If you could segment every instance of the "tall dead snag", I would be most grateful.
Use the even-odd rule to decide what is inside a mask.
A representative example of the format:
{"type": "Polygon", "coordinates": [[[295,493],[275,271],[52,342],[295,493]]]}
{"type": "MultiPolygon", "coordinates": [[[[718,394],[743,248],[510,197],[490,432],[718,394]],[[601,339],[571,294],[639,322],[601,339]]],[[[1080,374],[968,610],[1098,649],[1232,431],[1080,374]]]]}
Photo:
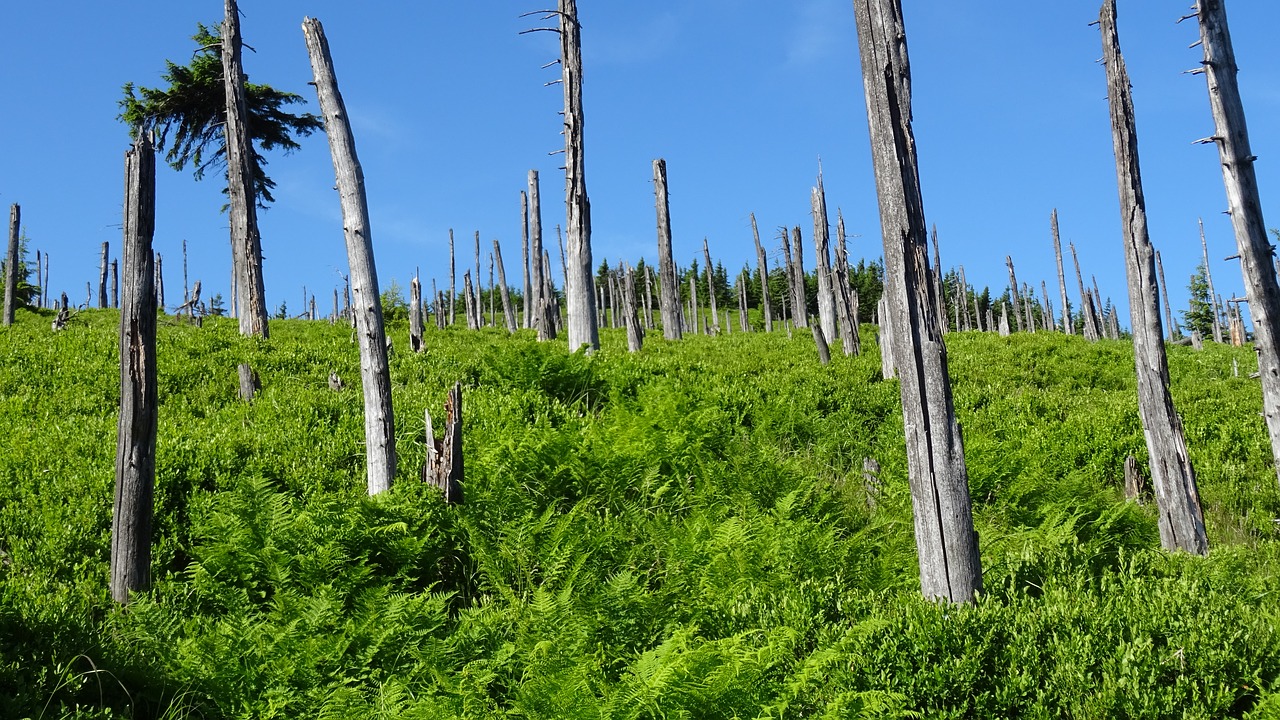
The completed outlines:
{"type": "Polygon", "coordinates": [[[1211,275],[1211,270],[1204,228],[1202,219],[1198,218],[1199,229],[1202,248],[1205,278],[1209,294],[1209,302],[1212,312],[1212,325],[1215,342],[1222,343],[1223,339],[1222,325],[1220,319],[1221,314],[1211,275]]]}
{"type": "Polygon", "coordinates": [[[1070,308],[1065,283],[1065,277],[1062,252],[1060,243],[1058,215],[1055,207],[1051,214],[1051,231],[1053,242],[1060,289],[1061,310],[1063,318],[1063,332],[1069,335],[1074,334],[1074,327],[1071,318],[1070,308]]]}
{"type": "Polygon", "coordinates": [[[446,421],[444,438],[437,440],[434,436],[434,430],[429,410],[424,410],[425,436],[427,451],[421,473],[421,479],[440,489],[443,493],[447,504],[454,505],[463,503],[462,484],[464,477],[464,465],[462,439],[462,399],[460,383],[455,383],[446,400],[446,421]]]}
{"type": "Polygon", "coordinates": [[[923,595],[959,603],[971,602],[982,587],[982,573],[976,533],[973,526],[962,440],[953,409],[946,355],[926,253],[927,236],[911,120],[910,73],[900,0],[854,0],[885,253],[886,277],[885,289],[894,332],[894,355],[900,382],[916,537],[923,595]]]}
{"type": "Polygon", "coordinates": [[[893,337],[892,316],[888,309],[888,297],[882,294],[877,307],[877,318],[879,322],[879,346],[882,363],[882,377],[886,380],[892,379],[896,377],[892,337],[893,337]]]}
{"type": "Polygon", "coordinates": [[[1170,301],[1168,294],[1168,288],[1160,252],[1157,250],[1155,253],[1155,261],[1160,289],[1167,335],[1168,339],[1172,340],[1179,334],[1176,325],[1173,320],[1170,301]]]}
{"type": "Polygon", "coordinates": [[[449,318],[448,323],[451,327],[456,321],[456,305],[457,301],[456,288],[456,276],[455,253],[454,231],[451,227],[449,230],[449,255],[450,285],[448,301],[449,309],[448,308],[449,318]]]}
{"type": "Polygon", "coordinates": [[[829,345],[826,339],[819,323],[811,328],[815,343],[820,363],[827,366],[830,362],[830,354],[829,345]]]}
{"type": "Polygon", "coordinates": [[[859,355],[861,351],[857,316],[858,310],[858,301],[856,293],[850,286],[848,274],[848,263],[845,227],[842,214],[838,209],[837,214],[837,241],[836,245],[834,283],[836,287],[836,299],[842,344],[846,356],[859,355]]]}
{"type": "Polygon", "coordinates": [[[766,332],[773,332],[773,322],[768,283],[769,279],[767,257],[761,244],[755,216],[751,213],[750,218],[756,250],[761,287],[761,304],[766,332]]]}
{"type": "Polygon", "coordinates": [[[478,320],[477,322],[478,314],[476,307],[476,301],[472,284],[470,270],[464,271],[464,285],[463,289],[465,313],[467,320],[469,330],[479,330],[478,320]]]}
{"type": "Polygon", "coordinates": [[[113,259],[110,264],[111,300],[111,308],[119,308],[119,302],[120,298],[119,291],[119,270],[117,261],[113,259]]]}
{"type": "Polygon", "coordinates": [[[795,226],[792,230],[792,258],[793,290],[795,294],[793,308],[793,319],[796,327],[803,328],[808,326],[806,282],[803,264],[802,236],[800,226],[795,226]]]}
{"type": "Polygon", "coordinates": [[[817,282],[819,321],[825,339],[830,340],[836,338],[836,306],[829,247],[830,243],[829,223],[821,168],[819,168],[817,183],[811,190],[811,211],[813,216],[814,230],[815,263],[817,282]]]}
{"type": "Polygon", "coordinates": [[[107,284],[109,272],[109,242],[103,242],[101,247],[100,266],[98,297],[98,305],[99,309],[105,309],[110,307],[107,284]]]}
{"type": "Polygon", "coordinates": [[[268,315],[265,300],[261,244],[257,219],[253,163],[244,75],[241,59],[242,43],[236,0],[225,0],[221,50],[223,66],[226,109],[224,131],[225,136],[230,230],[233,249],[233,272],[237,277],[239,328],[242,335],[268,337],[268,315]]]}
{"type": "Polygon", "coordinates": [[[163,313],[165,308],[165,298],[162,265],[162,256],[157,253],[155,259],[155,287],[157,306],[159,312],[163,313]]]}
{"type": "Polygon", "coordinates": [[[505,273],[499,242],[495,239],[493,243],[493,260],[496,265],[497,277],[506,327],[509,333],[515,333],[518,328],[515,312],[510,296],[510,292],[506,282],[505,273]]]}
{"type": "Polygon", "coordinates": [[[533,325],[532,283],[530,273],[529,235],[530,225],[528,195],[523,189],[520,193],[522,226],[521,230],[522,268],[523,283],[522,288],[522,304],[523,314],[521,326],[526,329],[531,329],[533,325]]]}
{"type": "Polygon", "coordinates": [[[666,165],[663,158],[653,160],[653,179],[655,190],[659,263],[658,278],[660,311],[664,337],[668,340],[679,340],[683,337],[680,317],[680,284],[677,278],[673,256],[666,165]]]}
{"type": "Polygon", "coordinates": [[[739,316],[740,332],[750,332],[750,328],[747,303],[747,286],[749,282],[749,275],[745,267],[744,268],[738,279],[738,284],[739,316]]]}
{"type": "Polygon", "coordinates": [[[791,310],[790,314],[792,327],[796,327],[796,306],[795,302],[796,294],[795,279],[788,227],[780,227],[779,233],[783,255],[784,269],[783,273],[787,284],[787,294],[784,299],[783,318],[785,324],[787,316],[787,306],[789,305],[791,310]]]}
{"type": "Polygon", "coordinates": [[[1010,280],[1010,291],[1013,308],[1013,313],[1018,332],[1023,330],[1023,316],[1021,299],[1015,273],[1013,262],[1010,256],[1006,256],[1006,263],[1010,280]]]}
{"type": "Polygon", "coordinates": [[[708,247],[707,239],[704,237],[703,249],[705,266],[704,271],[707,281],[709,301],[711,329],[710,334],[717,335],[720,333],[720,323],[716,297],[715,278],[708,247]]]}
{"type": "Polygon", "coordinates": [[[1096,315],[1092,308],[1091,299],[1086,290],[1076,251],[1073,243],[1069,243],[1069,247],[1072,257],[1081,297],[1081,313],[1083,317],[1083,331],[1087,340],[1094,341],[1099,340],[1100,333],[1096,321],[1096,315]]]}
{"type": "Polygon", "coordinates": [[[158,402],[156,348],[156,313],[152,246],[155,216],[155,157],[149,130],[139,128],[132,148],[126,154],[126,197],[124,207],[123,257],[125,268],[124,304],[120,324],[120,394],[110,570],[110,589],[114,602],[129,603],[131,593],[149,588],[158,402]]]}
{"type": "Polygon", "coordinates": [[[11,326],[14,322],[17,299],[18,267],[18,261],[20,238],[20,206],[16,203],[11,206],[8,240],[6,256],[3,319],[4,326],[11,326]]]}
{"type": "MultiPolygon", "coordinates": [[[[417,353],[424,351],[423,335],[423,314],[421,284],[419,278],[416,273],[410,284],[410,301],[409,316],[410,338],[410,351],[417,353]]],[[[335,307],[336,305],[336,290],[335,292],[335,307]]]]}
{"type": "Polygon", "coordinates": [[[619,272],[622,276],[622,288],[624,311],[624,320],[627,331],[628,347],[629,352],[638,352],[642,349],[644,330],[639,320],[637,312],[637,304],[634,269],[628,265],[624,267],[620,263],[619,272]]]}
{"type": "Polygon", "coordinates": [[[362,169],[358,159],[345,105],[339,91],[328,44],[320,21],[307,17],[302,24],[313,72],[315,85],[331,150],[344,219],[344,231],[351,273],[351,287],[361,359],[361,370],[364,398],[368,493],[372,495],[388,490],[396,471],[396,454],[391,389],[381,302],[373,255],[368,208],[362,169]]]}
{"type": "Polygon", "coordinates": [[[564,103],[565,168],[566,186],[566,227],[567,253],[565,269],[565,299],[567,307],[567,333],[570,352],[586,346],[588,353],[599,349],[598,322],[594,305],[595,289],[592,262],[590,204],[586,189],[583,144],[584,114],[582,104],[582,81],[583,75],[580,31],[575,0],[559,0],[558,9],[564,103]]]}
{"type": "Polygon", "coordinates": [[[1203,63],[1216,130],[1213,139],[1218,147],[1230,214],[1239,252],[1247,300],[1254,323],[1254,339],[1263,393],[1263,408],[1271,444],[1276,472],[1280,474],[1280,326],[1280,292],[1262,212],[1246,121],[1237,83],[1237,68],[1223,0],[1197,0],[1196,7],[1204,56],[1203,63]]]}
{"type": "Polygon", "coordinates": [[[1150,460],[1152,482],[1160,512],[1158,518],[1162,544],[1166,550],[1180,550],[1203,555],[1209,550],[1196,484],[1181,423],[1169,394],[1169,376],[1160,315],[1159,293],[1155,275],[1154,250],[1149,239],[1139,161],[1135,119],[1130,83],[1117,36],[1115,0],[1106,0],[1099,11],[1119,193],[1139,397],[1139,408],[1150,460]]]}

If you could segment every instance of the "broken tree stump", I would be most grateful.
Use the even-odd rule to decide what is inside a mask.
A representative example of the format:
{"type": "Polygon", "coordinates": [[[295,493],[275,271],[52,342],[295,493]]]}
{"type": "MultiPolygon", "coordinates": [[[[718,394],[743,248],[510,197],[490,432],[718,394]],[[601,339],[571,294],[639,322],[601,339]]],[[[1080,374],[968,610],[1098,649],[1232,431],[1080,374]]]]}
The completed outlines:
{"type": "Polygon", "coordinates": [[[443,492],[446,503],[452,505],[461,504],[463,500],[461,483],[464,479],[464,460],[462,441],[462,396],[460,383],[455,383],[446,400],[446,419],[444,436],[440,439],[435,438],[433,425],[429,410],[424,410],[425,436],[427,451],[421,474],[422,481],[432,484],[443,492]]]}

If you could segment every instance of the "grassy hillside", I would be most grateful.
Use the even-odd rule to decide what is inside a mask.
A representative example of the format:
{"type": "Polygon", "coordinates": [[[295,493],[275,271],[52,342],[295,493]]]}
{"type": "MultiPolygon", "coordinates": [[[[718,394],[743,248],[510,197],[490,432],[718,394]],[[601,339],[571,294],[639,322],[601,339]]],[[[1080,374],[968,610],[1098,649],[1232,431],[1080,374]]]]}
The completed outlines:
{"type": "Polygon", "coordinates": [[[744,334],[667,343],[652,334],[642,355],[627,355],[622,331],[602,331],[603,351],[590,359],[520,334],[428,330],[426,355],[411,355],[401,326],[391,360],[401,470],[390,494],[366,498],[357,351],[347,327],[273,320],[271,341],[241,340],[231,322],[211,320],[201,329],[162,322],[154,590],[123,611],[111,605],[107,588],[119,370],[114,313],[82,312],[68,330],[51,336],[47,318],[26,313],[0,337],[0,690],[6,716],[101,718],[422,718],[1269,717],[1280,715],[1280,495],[1265,439],[1251,349],[1171,348],[1171,368],[1206,511],[1213,552],[1206,560],[1160,552],[1153,507],[1124,502],[1120,487],[1126,454],[1145,461],[1129,345],[1050,335],[949,335],[948,342],[986,576],[986,594],[972,608],[943,607],[919,598],[897,384],[880,380],[876,350],[821,367],[808,336],[744,334]],[[440,416],[446,391],[456,379],[464,384],[467,505],[451,509],[419,481],[423,408],[440,416]],[[235,365],[246,360],[260,372],[264,388],[251,406],[237,400],[235,365]],[[870,498],[861,472],[865,456],[881,463],[880,491],[870,498]],[[348,383],[340,393],[327,388],[330,370],[348,383]]]}

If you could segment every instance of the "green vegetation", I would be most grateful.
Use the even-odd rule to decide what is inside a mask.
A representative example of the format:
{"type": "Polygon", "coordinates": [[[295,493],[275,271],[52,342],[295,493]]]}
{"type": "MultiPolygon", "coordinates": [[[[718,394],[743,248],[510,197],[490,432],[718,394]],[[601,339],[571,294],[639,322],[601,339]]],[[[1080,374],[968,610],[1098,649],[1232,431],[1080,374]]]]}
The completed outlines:
{"type": "Polygon", "coordinates": [[[522,334],[427,329],[427,354],[406,353],[404,324],[391,328],[399,350],[391,357],[402,471],[391,493],[366,498],[357,351],[347,326],[273,320],[270,341],[240,337],[232,320],[206,318],[203,329],[162,321],[154,589],[124,610],[112,606],[107,589],[118,376],[116,313],[90,310],[51,336],[47,317],[24,311],[0,340],[0,686],[5,715],[36,718],[422,718],[1275,717],[1280,666],[1280,500],[1261,418],[1252,351],[1208,344],[1203,352],[1170,347],[1174,392],[1200,481],[1213,550],[1206,559],[1161,553],[1152,508],[1124,502],[1120,488],[1125,455],[1145,461],[1129,345],[1053,335],[948,335],[957,410],[963,429],[988,591],[973,607],[940,606],[919,598],[897,383],[881,381],[871,327],[864,328],[865,355],[819,366],[808,334],[741,334],[668,343],[651,332],[643,354],[628,355],[622,331],[602,330],[603,350],[591,359],[522,334]],[[415,478],[423,456],[421,411],[438,413],[454,380],[464,383],[467,505],[451,508],[415,478]],[[264,385],[252,406],[236,400],[236,364],[249,359],[264,385]],[[862,475],[864,456],[881,463],[880,490],[870,499],[862,475]],[[348,381],[340,393],[327,389],[331,369],[348,381]]]}

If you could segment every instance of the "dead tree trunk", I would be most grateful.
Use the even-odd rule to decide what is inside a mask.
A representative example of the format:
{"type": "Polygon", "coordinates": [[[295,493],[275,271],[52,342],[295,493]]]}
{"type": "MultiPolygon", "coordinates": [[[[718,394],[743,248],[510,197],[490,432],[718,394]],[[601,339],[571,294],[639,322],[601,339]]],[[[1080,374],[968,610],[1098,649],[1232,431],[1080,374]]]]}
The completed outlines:
{"type": "Polygon", "coordinates": [[[714,272],[709,253],[707,240],[704,236],[703,248],[705,267],[705,273],[708,289],[710,314],[712,327],[711,334],[717,336],[720,332],[720,323],[717,303],[714,272]]]}
{"type": "Polygon", "coordinates": [[[1018,331],[1023,331],[1023,319],[1022,306],[1019,289],[1011,256],[1006,256],[1006,263],[1010,280],[1010,291],[1013,308],[1013,313],[1018,331]]]}
{"type": "Polygon", "coordinates": [[[837,240],[836,244],[834,282],[836,293],[835,299],[837,305],[840,336],[845,356],[859,355],[861,350],[857,317],[856,293],[850,287],[848,275],[848,262],[845,227],[842,214],[838,208],[837,215],[837,240]]]}
{"type": "Polygon", "coordinates": [[[550,315],[551,302],[546,293],[546,289],[550,282],[549,272],[544,264],[544,254],[540,200],[540,182],[538,170],[530,170],[528,174],[528,192],[530,235],[531,289],[533,296],[531,305],[534,316],[532,327],[537,328],[539,340],[550,340],[556,337],[555,321],[550,315]]]}
{"type": "Polygon", "coordinates": [[[110,306],[113,308],[119,308],[119,270],[117,261],[112,259],[110,265],[110,275],[111,293],[110,291],[111,302],[110,306]]]}
{"type": "Polygon", "coordinates": [[[464,461],[462,439],[462,399],[460,383],[455,383],[446,400],[446,422],[444,438],[437,440],[434,436],[434,430],[429,410],[424,410],[425,436],[427,451],[420,478],[443,491],[446,504],[454,505],[463,503],[462,484],[464,477],[464,461]]]}
{"type": "Polygon", "coordinates": [[[1212,322],[1214,341],[1222,344],[1223,334],[1220,319],[1221,312],[1211,275],[1209,256],[1207,250],[1207,243],[1202,219],[1198,219],[1199,228],[1202,247],[1205,277],[1209,292],[1210,304],[1212,311],[1212,322]]]}
{"type": "Polygon", "coordinates": [[[637,314],[637,303],[634,270],[628,265],[624,269],[620,263],[619,271],[622,276],[622,288],[624,311],[624,322],[627,330],[628,348],[629,352],[640,352],[643,343],[644,331],[637,314]]]}
{"type": "Polygon", "coordinates": [[[265,301],[261,244],[256,214],[255,175],[255,161],[248,124],[248,109],[241,57],[242,46],[237,0],[224,0],[225,13],[222,31],[222,55],[226,109],[224,131],[226,144],[229,214],[233,261],[239,260],[238,282],[239,294],[239,327],[242,335],[268,337],[268,314],[265,301]]]}
{"type": "Polygon", "coordinates": [[[365,416],[366,453],[368,465],[368,490],[371,495],[388,490],[395,475],[396,455],[391,389],[381,302],[373,255],[368,208],[362,169],[358,160],[345,106],[339,92],[328,44],[319,20],[307,17],[302,25],[314,74],[314,80],[332,154],[343,213],[345,235],[351,274],[351,286],[359,340],[365,416]]]}
{"type": "Polygon", "coordinates": [[[811,327],[820,363],[827,366],[830,362],[830,354],[829,345],[821,329],[821,323],[811,327]]]}
{"type": "Polygon", "coordinates": [[[1042,326],[1046,332],[1052,332],[1056,327],[1056,321],[1054,317],[1053,310],[1049,297],[1046,282],[1042,280],[1042,313],[1043,311],[1042,326]]]}
{"type": "Polygon", "coordinates": [[[692,333],[696,335],[702,334],[703,327],[701,321],[701,317],[696,280],[696,273],[691,272],[689,278],[689,315],[692,333]]]}
{"type": "MultiPolygon", "coordinates": [[[[420,278],[415,274],[410,285],[410,306],[409,310],[410,350],[415,353],[419,353],[424,350],[423,337],[422,297],[420,278]]],[[[336,290],[335,292],[335,305],[336,303],[336,290]]]]}
{"type": "Polygon", "coordinates": [[[20,206],[16,203],[11,206],[8,240],[6,256],[3,319],[4,326],[11,326],[14,321],[17,302],[17,293],[20,234],[20,206]]]}
{"type": "Polygon", "coordinates": [[[1204,54],[1203,62],[1215,124],[1215,139],[1219,152],[1231,219],[1239,250],[1246,294],[1253,318],[1255,347],[1258,352],[1264,411],[1276,471],[1280,474],[1280,326],[1280,291],[1264,222],[1246,122],[1236,78],[1237,68],[1223,0],[1197,0],[1197,11],[1204,54]]]}
{"type": "Polygon", "coordinates": [[[480,233],[477,229],[474,236],[475,242],[476,273],[474,277],[475,281],[474,288],[474,298],[473,311],[475,315],[474,321],[477,329],[484,326],[484,314],[482,302],[483,280],[481,263],[480,240],[480,233]]]}
{"type": "Polygon", "coordinates": [[[251,403],[261,386],[259,378],[257,374],[248,363],[240,363],[237,368],[239,384],[239,396],[241,400],[251,403]]]}
{"type": "Polygon", "coordinates": [[[163,313],[165,308],[165,298],[162,267],[162,256],[157,253],[155,257],[155,287],[157,308],[159,312],[163,313]]]}
{"type": "Polygon", "coordinates": [[[1100,333],[1095,320],[1096,316],[1092,309],[1092,303],[1089,297],[1084,284],[1077,254],[1073,243],[1069,243],[1069,248],[1071,252],[1081,298],[1081,312],[1083,316],[1083,329],[1086,339],[1093,341],[1098,340],[1100,333]]]}
{"type": "Polygon", "coordinates": [[[533,325],[533,289],[530,271],[530,220],[528,196],[524,190],[520,191],[522,231],[521,235],[523,291],[522,298],[522,306],[523,314],[521,326],[526,329],[531,329],[533,325]]]}
{"type": "Polygon", "coordinates": [[[514,307],[511,300],[509,289],[506,282],[505,273],[499,244],[496,238],[493,242],[494,246],[493,255],[497,270],[497,279],[500,289],[502,307],[508,333],[515,333],[518,328],[514,307]]]}
{"type": "Polygon", "coordinates": [[[1063,332],[1069,335],[1074,334],[1074,326],[1072,320],[1065,282],[1065,277],[1059,232],[1058,215],[1055,207],[1051,214],[1051,231],[1053,240],[1056,264],[1060,288],[1061,309],[1063,320],[1063,332]]]}
{"type": "Polygon", "coordinates": [[[1161,291],[1161,297],[1163,306],[1167,337],[1170,341],[1174,340],[1179,334],[1177,326],[1173,319],[1167,284],[1164,271],[1160,251],[1155,251],[1155,259],[1157,274],[1161,291]]]}
{"type": "Polygon", "coordinates": [[[821,168],[819,168],[817,183],[811,193],[811,208],[814,226],[815,263],[816,269],[819,319],[824,339],[834,339],[836,335],[836,307],[829,248],[830,242],[829,223],[821,168]]]}
{"type": "Polygon", "coordinates": [[[99,309],[106,309],[110,307],[107,282],[108,284],[110,258],[109,257],[109,242],[103,242],[101,247],[100,268],[100,272],[98,294],[98,305],[99,309]]]}
{"type": "Polygon", "coordinates": [[[599,349],[598,322],[593,301],[595,293],[592,262],[590,205],[586,187],[583,145],[582,65],[580,31],[575,0],[559,0],[559,9],[564,117],[566,189],[566,231],[568,248],[565,272],[565,296],[568,314],[568,344],[571,352],[586,346],[588,353],[599,349]]]}
{"type": "Polygon", "coordinates": [[[448,303],[449,301],[449,318],[448,325],[453,326],[456,321],[456,305],[457,301],[456,288],[455,242],[454,239],[454,232],[451,227],[449,230],[449,253],[450,285],[448,303]]]}
{"type": "Polygon", "coordinates": [[[749,275],[745,268],[744,268],[738,279],[738,284],[739,324],[740,331],[745,333],[750,331],[747,302],[747,286],[749,282],[749,275]]]}
{"type": "Polygon", "coordinates": [[[149,131],[138,129],[133,147],[126,154],[126,192],[123,241],[125,272],[125,301],[120,324],[120,395],[110,571],[110,588],[114,602],[129,603],[131,593],[146,590],[150,585],[151,543],[158,401],[156,350],[156,315],[152,245],[155,215],[155,170],[154,151],[149,131]]]}
{"type": "Polygon", "coordinates": [[[469,330],[478,330],[477,315],[475,308],[476,303],[471,278],[470,269],[464,272],[464,284],[463,288],[464,302],[464,309],[467,320],[469,330]]]}
{"type": "Polygon", "coordinates": [[[750,218],[756,250],[761,287],[761,303],[764,320],[765,332],[773,332],[773,322],[769,289],[769,274],[766,254],[761,244],[755,216],[751,213],[750,218]]]}
{"type": "Polygon", "coordinates": [[[1008,305],[1002,301],[1001,306],[1001,314],[999,319],[998,332],[1001,337],[1008,337],[1010,334],[1010,327],[1008,319],[1008,305]]]}
{"type": "Polygon", "coordinates": [[[947,331],[947,314],[945,304],[945,296],[937,227],[935,223],[931,230],[931,240],[934,259],[930,281],[934,284],[938,316],[940,318],[941,332],[945,335],[947,331]]]}
{"type": "Polygon", "coordinates": [[[1139,396],[1139,405],[1150,461],[1152,482],[1160,511],[1158,517],[1162,544],[1166,550],[1181,550],[1202,555],[1207,553],[1208,545],[1195,479],[1181,423],[1169,392],[1169,376],[1161,322],[1153,249],[1148,236],[1131,89],[1117,35],[1115,0],[1104,0],[1100,19],[1119,191],[1139,396]]]}
{"type": "Polygon", "coordinates": [[[879,301],[877,309],[877,318],[879,322],[879,336],[878,340],[882,363],[882,377],[886,380],[892,379],[896,377],[894,354],[892,315],[888,308],[888,300],[886,296],[882,295],[879,301]]]}
{"type": "Polygon", "coordinates": [[[653,161],[659,260],[659,274],[660,310],[665,340],[680,340],[682,336],[679,307],[681,301],[678,281],[673,258],[666,165],[664,159],[660,158],[653,161]]]}
{"type": "Polygon", "coordinates": [[[793,288],[795,293],[793,309],[793,319],[796,327],[801,328],[808,327],[807,302],[806,282],[803,261],[802,238],[800,226],[795,226],[792,230],[792,271],[794,278],[793,288]]]}

